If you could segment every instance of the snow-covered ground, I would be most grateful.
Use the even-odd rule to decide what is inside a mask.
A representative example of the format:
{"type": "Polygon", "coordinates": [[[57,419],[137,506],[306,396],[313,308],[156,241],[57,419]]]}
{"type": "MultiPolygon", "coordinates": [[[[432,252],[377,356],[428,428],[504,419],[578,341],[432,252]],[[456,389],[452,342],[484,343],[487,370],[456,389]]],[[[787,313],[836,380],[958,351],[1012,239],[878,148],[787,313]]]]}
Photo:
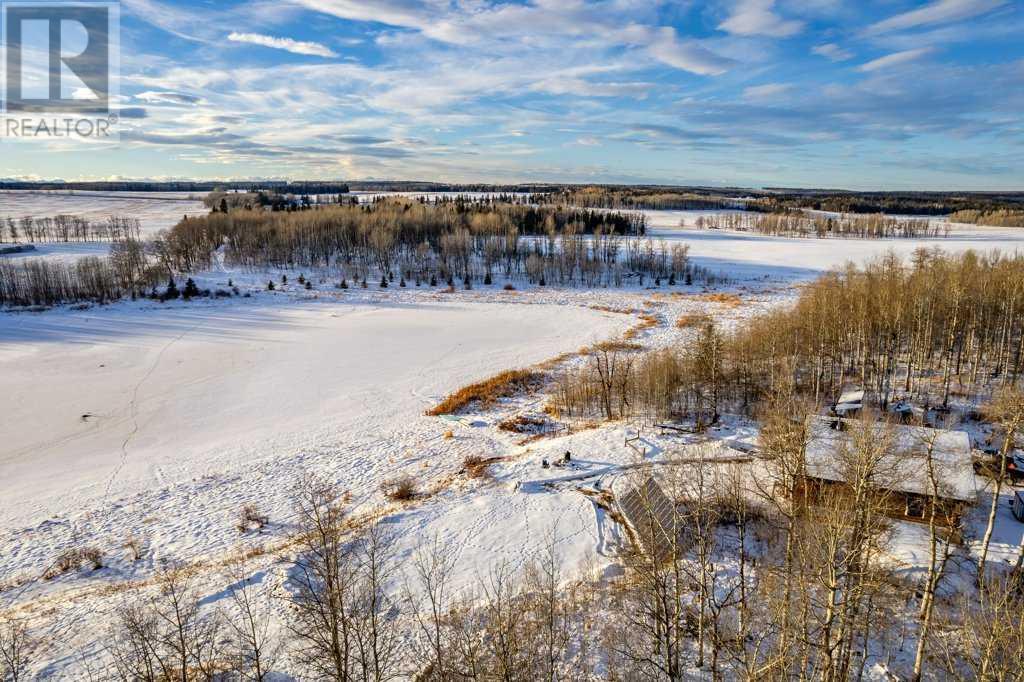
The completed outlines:
{"type": "MultiPolygon", "coordinates": [[[[316,473],[351,493],[354,512],[386,506],[379,484],[399,474],[412,474],[430,497],[402,508],[389,507],[385,520],[395,533],[395,548],[403,558],[434,536],[460,558],[458,581],[469,582],[500,560],[519,565],[542,547],[552,528],[569,567],[611,568],[624,541],[616,525],[565,477],[583,477],[588,486],[607,488],[631,462],[657,462],[692,439],[644,430],[640,455],[624,441],[637,425],[616,423],[531,442],[496,426],[507,417],[541,411],[545,395],[525,396],[451,420],[423,415],[444,393],[511,368],[529,366],[600,340],[618,338],[645,311],[659,320],[636,339],[649,348],[684,345],[694,332],[673,325],[684,314],[707,312],[726,328],[768,308],[793,301],[794,288],[778,285],[805,281],[849,261],[861,262],[892,249],[904,256],[923,246],[956,250],[1024,249],[1024,230],[956,226],[950,239],[897,240],[795,239],[679,227],[682,211],[649,212],[653,237],[688,243],[695,263],[728,276],[741,304],[720,304],[702,297],[700,287],[585,291],[530,287],[507,293],[499,285],[445,295],[426,289],[337,289],[313,272],[316,290],[264,291],[269,274],[221,270],[196,276],[201,287],[226,288],[229,277],[252,297],[161,304],[145,301],[34,313],[0,313],[0,415],[0,609],[34,617],[38,635],[49,642],[43,675],[77,672],[102,652],[105,632],[127,581],[147,581],[166,560],[204,564],[198,587],[208,606],[222,601],[228,580],[216,567],[244,550],[267,549],[242,564],[280,618],[284,608],[273,598],[288,570],[287,538],[293,531],[294,486],[304,473],[316,473]],[[105,556],[105,568],[44,581],[38,578],[61,552],[81,545],[98,547],[105,556]],[[235,525],[241,505],[255,503],[271,520],[264,532],[241,535],[235,525]],[[469,480],[459,472],[468,455],[501,458],[491,468],[492,479],[469,480]],[[542,469],[540,459],[555,460],[567,450],[573,454],[573,469],[542,469]],[[130,535],[144,544],[144,560],[131,562],[122,545],[130,535]]],[[[1016,525],[1003,504],[996,536],[1000,561],[1012,554],[1016,525]]],[[[738,419],[712,435],[750,444],[757,438],[753,425],[738,419]]],[[[69,258],[96,253],[96,245],[40,245],[42,256],[69,258]]],[[[895,553],[906,564],[920,557],[920,533],[900,533],[895,553]]],[[[65,204],[52,213],[80,213],[65,204]]]]}
{"type": "Polygon", "coordinates": [[[5,223],[8,217],[18,219],[25,217],[41,218],[68,215],[83,217],[93,222],[101,222],[112,216],[122,216],[138,218],[142,225],[142,236],[148,237],[161,230],[171,228],[186,215],[191,216],[207,214],[209,210],[202,204],[202,193],[165,192],[161,193],[0,190],[0,223],[5,223]]]}
{"type": "Polygon", "coordinates": [[[952,224],[950,237],[907,239],[860,239],[770,236],[725,230],[699,229],[693,226],[696,216],[711,213],[706,211],[642,211],[648,218],[649,234],[654,238],[683,242],[690,245],[690,252],[696,263],[715,271],[726,271],[737,277],[757,277],[767,275],[797,279],[807,279],[823,272],[841,267],[848,262],[860,264],[891,251],[904,259],[908,258],[919,248],[939,248],[950,253],[961,253],[968,250],[983,252],[998,250],[1008,253],[1024,252],[1024,229],[952,224]],[[682,220],[687,227],[679,227],[682,220]]]}

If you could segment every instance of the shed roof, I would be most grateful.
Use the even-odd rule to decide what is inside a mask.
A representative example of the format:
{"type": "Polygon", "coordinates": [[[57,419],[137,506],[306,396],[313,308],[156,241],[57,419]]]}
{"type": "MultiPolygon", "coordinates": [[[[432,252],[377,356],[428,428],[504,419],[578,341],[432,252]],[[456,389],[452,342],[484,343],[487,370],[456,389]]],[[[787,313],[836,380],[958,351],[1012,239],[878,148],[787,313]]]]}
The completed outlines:
{"type": "MultiPolygon", "coordinates": [[[[937,430],[914,426],[877,424],[870,426],[881,440],[891,437],[891,447],[881,457],[878,467],[884,478],[880,486],[888,490],[925,495],[932,494],[926,464],[927,451],[926,443],[934,439],[933,457],[940,484],[940,496],[947,499],[974,502],[977,492],[974,475],[970,437],[963,431],[937,430]]],[[[846,481],[842,454],[850,447],[850,431],[835,427],[857,425],[856,421],[811,415],[808,420],[809,436],[805,457],[808,476],[841,483],[846,481]]]]}

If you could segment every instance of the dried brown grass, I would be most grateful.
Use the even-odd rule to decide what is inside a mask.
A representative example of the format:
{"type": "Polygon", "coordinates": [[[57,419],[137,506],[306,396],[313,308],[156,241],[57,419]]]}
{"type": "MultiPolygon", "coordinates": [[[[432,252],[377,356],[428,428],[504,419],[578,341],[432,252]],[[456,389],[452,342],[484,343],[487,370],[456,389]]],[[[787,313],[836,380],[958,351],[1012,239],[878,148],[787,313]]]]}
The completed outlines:
{"type": "Polygon", "coordinates": [[[742,298],[739,295],[731,293],[718,292],[701,295],[700,300],[701,300],[722,305],[729,307],[737,307],[743,304],[742,298]]]}
{"type": "Polygon", "coordinates": [[[387,499],[393,502],[401,502],[410,501],[417,498],[419,494],[417,483],[411,476],[405,475],[384,482],[381,487],[382,491],[387,499]]]}
{"type": "Polygon", "coordinates": [[[639,316],[639,323],[625,332],[623,339],[628,341],[637,338],[642,331],[658,326],[659,322],[658,317],[646,313],[639,316]]]}
{"type": "Polygon", "coordinates": [[[494,457],[486,458],[476,455],[469,455],[464,459],[463,466],[463,471],[466,476],[471,479],[476,479],[489,478],[490,474],[489,469],[490,465],[503,459],[500,457],[494,457]]]}
{"type": "Polygon", "coordinates": [[[510,370],[480,382],[462,388],[448,396],[439,404],[426,412],[426,416],[437,416],[454,413],[464,408],[471,403],[478,402],[485,406],[493,405],[498,399],[510,397],[520,392],[525,391],[538,384],[543,380],[543,374],[534,370],[510,370]]]}
{"type": "Polygon", "coordinates": [[[703,314],[687,314],[678,318],[675,324],[676,327],[680,329],[685,329],[701,327],[711,322],[710,316],[703,314]]]}
{"type": "Polygon", "coordinates": [[[580,350],[580,355],[585,355],[597,352],[621,352],[640,351],[644,349],[644,346],[638,343],[621,340],[611,340],[595,344],[589,347],[585,347],[580,350]]]}

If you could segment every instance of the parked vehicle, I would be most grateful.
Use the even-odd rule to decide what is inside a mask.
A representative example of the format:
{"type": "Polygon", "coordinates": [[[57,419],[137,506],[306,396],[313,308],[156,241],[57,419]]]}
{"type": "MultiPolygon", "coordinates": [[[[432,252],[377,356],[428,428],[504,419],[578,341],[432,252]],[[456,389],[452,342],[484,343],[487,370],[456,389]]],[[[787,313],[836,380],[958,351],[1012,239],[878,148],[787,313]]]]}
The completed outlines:
{"type": "MultiPolygon", "coordinates": [[[[976,473],[991,478],[996,478],[999,474],[1001,467],[1001,461],[1004,457],[998,453],[992,454],[987,453],[975,457],[974,462],[974,469],[976,473]]],[[[1024,456],[1016,453],[1005,456],[1006,464],[1006,477],[1013,482],[1024,482],[1024,456]]]]}

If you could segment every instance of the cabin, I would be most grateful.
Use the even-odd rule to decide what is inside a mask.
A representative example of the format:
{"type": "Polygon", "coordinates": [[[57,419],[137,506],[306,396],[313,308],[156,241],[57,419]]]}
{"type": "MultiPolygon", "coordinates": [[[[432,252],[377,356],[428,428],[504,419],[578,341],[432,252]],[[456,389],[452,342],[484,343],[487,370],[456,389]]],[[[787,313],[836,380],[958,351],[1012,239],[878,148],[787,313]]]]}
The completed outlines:
{"type": "MultiPolygon", "coordinates": [[[[895,519],[923,523],[931,517],[932,487],[928,474],[926,442],[934,442],[933,459],[938,485],[936,520],[939,525],[952,529],[956,528],[965,509],[975,502],[977,494],[969,434],[962,431],[938,430],[915,426],[877,424],[866,427],[877,430],[878,441],[891,443],[878,462],[876,485],[887,516],[895,519]]],[[[852,431],[861,426],[857,422],[836,417],[811,416],[808,420],[808,441],[805,451],[805,472],[798,491],[810,504],[828,494],[842,493],[846,486],[846,463],[852,448],[852,431]]]]}

